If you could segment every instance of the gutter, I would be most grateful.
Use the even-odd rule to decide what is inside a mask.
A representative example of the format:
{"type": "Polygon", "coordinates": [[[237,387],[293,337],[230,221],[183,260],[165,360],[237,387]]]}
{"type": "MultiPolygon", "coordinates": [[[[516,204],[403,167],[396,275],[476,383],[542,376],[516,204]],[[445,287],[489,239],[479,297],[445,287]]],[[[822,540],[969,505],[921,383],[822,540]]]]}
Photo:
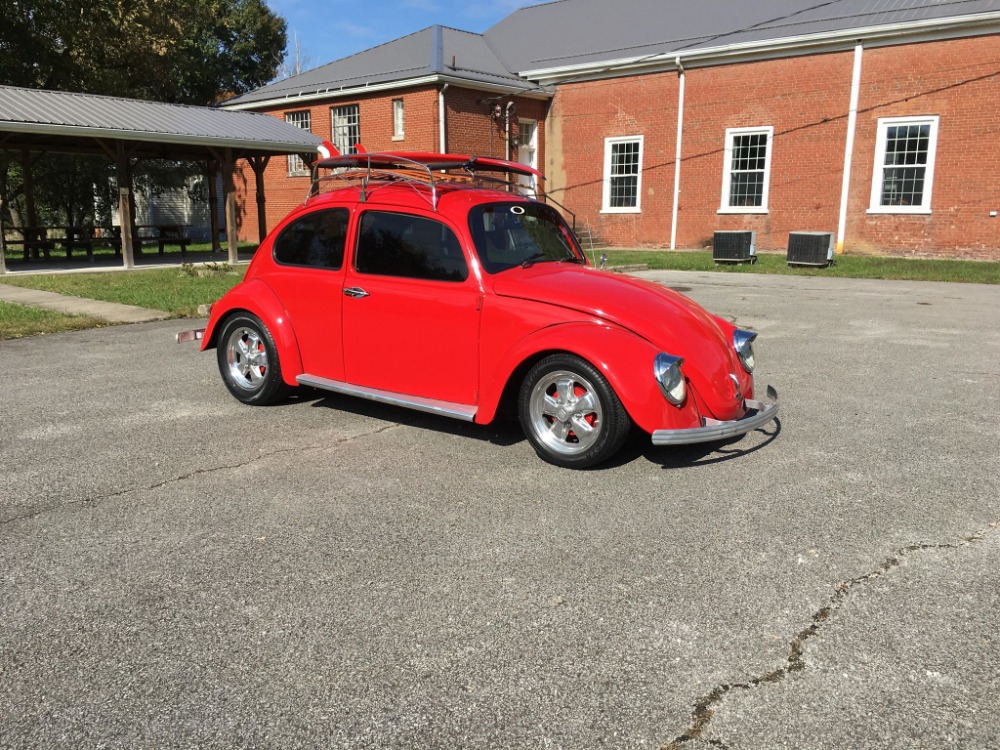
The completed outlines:
{"type": "Polygon", "coordinates": [[[686,52],[667,52],[648,55],[521,71],[519,75],[531,80],[550,85],[569,80],[578,81],[617,77],[627,73],[647,73],[674,70],[678,58],[689,67],[696,65],[705,66],[781,56],[794,56],[825,47],[835,50],[853,49],[858,39],[864,38],[868,48],[912,41],[935,41],[1000,32],[1000,11],[967,16],[846,29],[829,32],[719,46],[686,52]]]}
{"type": "Polygon", "coordinates": [[[304,103],[316,101],[327,101],[334,98],[351,98],[367,94],[415,87],[447,84],[486,92],[510,95],[542,100],[547,100],[553,97],[555,91],[542,90],[526,81],[524,86],[508,86],[477,81],[446,74],[433,74],[415,78],[357,86],[336,88],[330,87],[320,90],[231,104],[221,103],[217,108],[236,111],[256,111],[270,107],[294,107],[304,103]]]}

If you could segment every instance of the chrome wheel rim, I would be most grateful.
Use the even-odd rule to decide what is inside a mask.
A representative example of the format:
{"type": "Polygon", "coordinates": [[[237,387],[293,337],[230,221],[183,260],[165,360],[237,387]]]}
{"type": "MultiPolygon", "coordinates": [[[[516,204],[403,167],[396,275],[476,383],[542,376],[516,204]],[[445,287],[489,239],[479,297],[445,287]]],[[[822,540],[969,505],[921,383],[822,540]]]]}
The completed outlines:
{"type": "Polygon", "coordinates": [[[227,340],[226,349],[228,369],[231,382],[236,386],[247,391],[256,391],[264,385],[268,367],[267,351],[259,332],[249,327],[240,327],[233,331],[227,340]]]}
{"type": "Polygon", "coordinates": [[[570,371],[554,371],[545,375],[533,388],[529,402],[529,424],[538,440],[550,450],[563,456],[573,456],[585,453],[591,449],[600,436],[603,426],[603,409],[592,383],[578,374],[570,371]]]}

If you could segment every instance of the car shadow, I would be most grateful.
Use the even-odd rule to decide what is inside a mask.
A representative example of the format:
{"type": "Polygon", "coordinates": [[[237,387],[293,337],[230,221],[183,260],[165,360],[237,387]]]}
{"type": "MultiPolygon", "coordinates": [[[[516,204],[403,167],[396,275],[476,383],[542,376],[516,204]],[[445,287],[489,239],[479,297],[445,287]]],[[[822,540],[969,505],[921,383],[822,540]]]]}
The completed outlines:
{"type": "Polygon", "coordinates": [[[781,432],[782,426],[779,418],[775,418],[773,422],[749,433],[763,435],[764,439],[756,444],[744,448],[737,445],[747,436],[739,436],[725,441],[670,447],[645,446],[642,455],[652,463],[661,464],[664,469],[675,469],[696,468],[729,461],[749,455],[768,446],[777,439],[781,432]]]}
{"type": "Polygon", "coordinates": [[[312,407],[330,409],[398,424],[419,429],[428,430],[474,439],[500,446],[511,446],[526,440],[517,421],[498,419],[488,425],[482,425],[368,400],[316,390],[311,393],[305,392],[301,395],[304,401],[312,401],[312,407]]]}
{"type": "MultiPolygon", "coordinates": [[[[313,407],[340,411],[424,430],[429,430],[472,439],[503,447],[513,446],[526,440],[517,420],[498,418],[488,425],[482,425],[358,398],[303,388],[294,398],[313,407]]],[[[752,432],[765,436],[764,440],[752,446],[741,448],[736,445],[746,437],[741,436],[718,442],[672,447],[651,446],[649,436],[636,429],[619,452],[606,462],[584,471],[604,471],[614,469],[642,459],[661,465],[665,469],[695,468],[733,460],[753,453],[771,444],[781,433],[781,421],[777,417],[773,422],[752,432]]]]}

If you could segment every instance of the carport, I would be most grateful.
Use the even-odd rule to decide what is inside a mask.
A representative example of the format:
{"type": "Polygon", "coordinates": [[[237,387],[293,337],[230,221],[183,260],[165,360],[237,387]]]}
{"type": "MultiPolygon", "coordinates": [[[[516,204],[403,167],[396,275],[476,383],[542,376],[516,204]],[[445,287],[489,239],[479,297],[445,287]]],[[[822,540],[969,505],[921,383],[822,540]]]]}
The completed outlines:
{"type": "MultiPolygon", "coordinates": [[[[93,95],[0,86],[0,149],[19,154],[25,179],[26,231],[35,236],[40,229],[35,209],[31,181],[31,164],[42,153],[104,155],[115,163],[119,214],[125,227],[125,218],[134,216],[132,169],[141,159],[162,159],[203,163],[208,177],[212,246],[218,245],[219,223],[215,192],[216,175],[222,175],[229,262],[237,262],[237,218],[234,176],[236,161],[245,159],[255,174],[259,237],[262,241],[267,232],[263,172],[272,156],[313,152],[321,139],[280,119],[264,114],[93,95]]],[[[135,268],[135,250],[139,242],[133,221],[128,220],[129,231],[121,230],[121,252],[125,269],[135,268]]],[[[0,197],[0,273],[6,273],[3,203],[8,196],[0,197]]]]}

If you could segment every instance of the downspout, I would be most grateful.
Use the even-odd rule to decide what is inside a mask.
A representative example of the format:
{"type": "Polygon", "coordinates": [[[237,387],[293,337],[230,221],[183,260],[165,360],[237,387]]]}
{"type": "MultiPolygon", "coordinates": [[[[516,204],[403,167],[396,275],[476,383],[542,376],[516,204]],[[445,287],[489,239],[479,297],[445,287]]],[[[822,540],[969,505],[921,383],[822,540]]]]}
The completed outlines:
{"type": "Polygon", "coordinates": [[[447,144],[446,137],[446,122],[445,117],[446,113],[445,98],[445,93],[449,87],[450,83],[445,83],[439,91],[438,103],[439,109],[439,152],[443,154],[447,152],[446,148],[447,144]]]}
{"type": "Polygon", "coordinates": [[[685,71],[679,56],[674,59],[679,79],[677,117],[674,186],[672,206],[672,215],[670,249],[675,251],[678,217],[678,207],[680,188],[684,107],[685,91],[685,71]]]}
{"type": "Polygon", "coordinates": [[[836,254],[842,254],[844,250],[844,237],[846,229],[851,169],[854,146],[861,77],[863,45],[859,40],[855,48],[846,143],[843,172],[843,177],[839,217],[836,239],[836,254]]]}
{"type": "Polygon", "coordinates": [[[515,106],[513,101],[509,101],[505,108],[505,136],[506,146],[505,151],[506,155],[505,157],[509,162],[511,159],[511,151],[510,138],[511,130],[510,115],[511,109],[515,106]]]}

